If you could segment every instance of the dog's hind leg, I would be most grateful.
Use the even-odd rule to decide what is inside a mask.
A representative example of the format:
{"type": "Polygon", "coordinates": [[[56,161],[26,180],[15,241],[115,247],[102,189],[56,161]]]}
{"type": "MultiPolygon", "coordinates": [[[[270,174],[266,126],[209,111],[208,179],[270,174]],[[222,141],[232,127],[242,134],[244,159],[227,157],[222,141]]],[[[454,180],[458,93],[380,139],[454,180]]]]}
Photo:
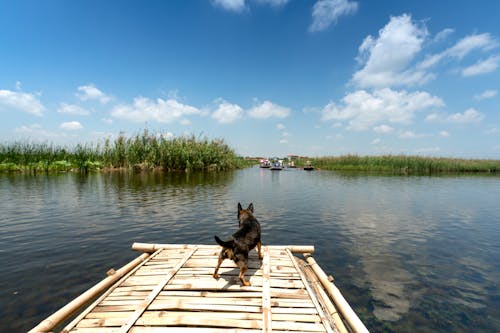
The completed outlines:
{"type": "Polygon", "coordinates": [[[240,271],[239,278],[241,282],[244,286],[251,286],[251,284],[250,282],[245,280],[245,274],[248,269],[248,267],[242,265],[241,267],[240,265],[240,271]]]}
{"type": "Polygon", "coordinates": [[[225,251],[226,250],[222,250],[220,254],[218,259],[218,263],[213,274],[213,277],[216,279],[220,278],[219,277],[218,270],[225,258],[223,254],[225,251]]]}
{"type": "Polygon", "coordinates": [[[260,240],[257,244],[257,249],[259,257],[262,261],[263,258],[263,255],[261,251],[262,244],[260,240]]]}

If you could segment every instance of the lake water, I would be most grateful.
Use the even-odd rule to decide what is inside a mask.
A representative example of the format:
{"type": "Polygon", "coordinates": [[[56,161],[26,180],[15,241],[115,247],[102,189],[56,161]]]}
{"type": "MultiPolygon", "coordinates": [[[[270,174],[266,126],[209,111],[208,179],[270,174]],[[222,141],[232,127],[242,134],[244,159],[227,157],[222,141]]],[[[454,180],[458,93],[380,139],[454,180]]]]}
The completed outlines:
{"type": "Polygon", "coordinates": [[[191,243],[214,244],[213,235],[228,236],[237,228],[236,207],[239,200],[245,207],[253,201],[256,215],[263,227],[263,244],[314,244],[316,249],[315,257],[325,271],[334,276],[336,283],[371,332],[500,332],[500,177],[480,176],[405,177],[295,170],[272,171],[258,168],[251,168],[227,173],[192,174],[138,174],[124,173],[40,175],[0,175],[0,332],[24,332],[104,277],[108,268],[117,268],[139,255],[130,249],[132,242],[191,243]]]}

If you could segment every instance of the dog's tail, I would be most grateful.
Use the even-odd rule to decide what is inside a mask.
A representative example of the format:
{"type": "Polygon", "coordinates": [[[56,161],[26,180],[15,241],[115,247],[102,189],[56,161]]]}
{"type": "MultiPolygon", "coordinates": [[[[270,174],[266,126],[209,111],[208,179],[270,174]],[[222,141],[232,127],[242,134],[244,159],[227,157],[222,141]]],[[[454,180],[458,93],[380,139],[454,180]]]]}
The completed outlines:
{"type": "Polygon", "coordinates": [[[225,248],[232,248],[234,243],[234,240],[226,241],[222,241],[218,236],[214,236],[216,242],[221,246],[225,248]]]}

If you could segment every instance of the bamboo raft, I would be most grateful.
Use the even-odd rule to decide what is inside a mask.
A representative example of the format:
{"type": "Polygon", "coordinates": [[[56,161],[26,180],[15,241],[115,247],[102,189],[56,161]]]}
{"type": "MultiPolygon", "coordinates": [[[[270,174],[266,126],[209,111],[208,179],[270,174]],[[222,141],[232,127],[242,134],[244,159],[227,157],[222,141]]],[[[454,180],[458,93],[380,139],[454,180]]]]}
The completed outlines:
{"type": "Polygon", "coordinates": [[[247,276],[252,286],[241,286],[238,278],[239,270],[231,260],[225,260],[219,270],[220,278],[215,280],[212,276],[221,247],[214,245],[187,245],[134,243],[132,249],[144,253],[118,270],[111,270],[106,278],[34,327],[30,332],[52,332],[73,316],[73,320],[63,328],[61,332],[95,333],[120,332],[146,333],[173,332],[317,332],[364,333],[368,331],[339,291],[311,256],[314,251],[314,246],[263,246],[264,260],[259,260],[255,251],[251,251],[247,276]],[[293,253],[304,254],[304,260],[297,258],[293,253]]]}

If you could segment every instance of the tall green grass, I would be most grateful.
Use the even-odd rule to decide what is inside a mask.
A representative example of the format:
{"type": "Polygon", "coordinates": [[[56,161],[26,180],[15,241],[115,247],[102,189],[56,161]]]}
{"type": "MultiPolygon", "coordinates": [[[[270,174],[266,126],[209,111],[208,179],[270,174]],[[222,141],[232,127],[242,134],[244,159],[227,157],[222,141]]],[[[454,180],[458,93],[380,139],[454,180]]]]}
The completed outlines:
{"type": "Polygon", "coordinates": [[[224,170],[237,168],[245,166],[245,161],[237,156],[233,150],[221,139],[210,139],[192,136],[172,137],[159,133],[151,134],[147,129],[141,133],[127,138],[122,132],[115,140],[107,140],[102,144],[79,144],[72,148],[57,146],[48,143],[16,142],[9,144],[0,144],[0,171],[13,171],[40,172],[78,170],[85,172],[93,170],[122,168],[138,170],[161,169],[168,171],[179,170],[224,170]]]}
{"type": "Polygon", "coordinates": [[[310,159],[315,167],[330,170],[365,171],[388,172],[398,174],[426,174],[464,172],[468,173],[483,172],[495,172],[500,171],[500,160],[472,159],[463,159],[396,155],[371,156],[346,155],[337,157],[325,157],[310,159]]]}

